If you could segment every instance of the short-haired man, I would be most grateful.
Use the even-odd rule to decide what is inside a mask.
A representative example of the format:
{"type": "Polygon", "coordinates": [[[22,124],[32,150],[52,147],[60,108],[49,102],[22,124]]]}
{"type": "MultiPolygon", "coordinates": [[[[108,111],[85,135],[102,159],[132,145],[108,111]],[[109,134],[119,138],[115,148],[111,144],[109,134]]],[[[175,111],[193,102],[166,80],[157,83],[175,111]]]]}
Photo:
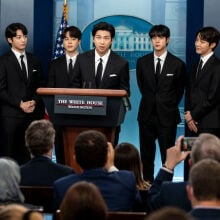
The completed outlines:
{"type": "Polygon", "coordinates": [[[43,75],[40,61],[36,56],[26,51],[28,30],[22,23],[13,23],[8,25],[5,31],[5,37],[11,48],[9,52],[0,57],[0,103],[1,101],[0,110],[0,124],[2,128],[2,134],[3,140],[1,140],[1,150],[3,150],[2,156],[9,156],[16,160],[20,165],[29,160],[29,155],[25,146],[24,134],[27,127],[34,120],[44,118],[44,105],[42,99],[37,95],[36,91],[38,87],[42,87],[42,79],[43,75]]]}
{"type": "MultiPolygon", "coordinates": [[[[74,75],[72,83],[72,86],[76,88],[102,89],[126,90],[129,96],[130,94],[130,87],[129,82],[130,78],[129,73],[129,65],[127,60],[120,56],[111,49],[112,44],[114,40],[115,34],[115,29],[113,25],[109,23],[105,22],[100,22],[95,24],[92,31],[93,43],[95,48],[79,55],[77,58],[76,63],[74,67],[74,75]]],[[[115,138],[113,145],[114,146],[118,143],[120,128],[120,126],[116,127],[115,138]]]]}
{"type": "MultiPolygon", "coordinates": [[[[82,34],[79,28],[74,26],[70,26],[70,27],[65,28],[63,34],[62,32],[63,46],[65,51],[64,55],[56,59],[52,60],[49,70],[48,78],[48,82],[47,86],[49,87],[56,88],[67,88],[71,87],[71,82],[73,75],[73,70],[76,60],[77,57],[79,53],[78,48],[81,41],[81,38],[82,34]]],[[[55,143],[55,147],[56,161],[59,163],[65,164],[64,149],[63,137],[62,130],[62,126],[60,126],[55,123],[54,127],[56,131],[55,143]]]]}
{"type": "Polygon", "coordinates": [[[204,159],[195,164],[191,169],[189,175],[189,182],[187,188],[188,197],[191,202],[193,208],[189,214],[198,220],[216,220],[220,218],[220,174],[220,162],[212,159],[204,159]]]}
{"type": "Polygon", "coordinates": [[[82,181],[86,181],[94,183],[99,189],[107,205],[109,211],[128,211],[132,210],[132,208],[136,201],[139,202],[140,196],[136,188],[136,181],[133,173],[129,171],[124,171],[108,172],[104,167],[112,153],[112,147],[111,143],[107,142],[105,135],[100,132],[93,130],[83,131],[76,139],[75,142],[75,154],[76,160],[83,170],[83,173],[79,174],[74,174],[67,177],[62,178],[54,182],[56,208],[58,208],[66,192],[71,185],[77,182],[82,181]]]}
{"type": "MultiPolygon", "coordinates": [[[[192,65],[189,75],[189,79],[187,83],[185,99],[185,118],[188,129],[187,132],[187,136],[197,136],[202,133],[210,133],[220,137],[220,60],[216,56],[214,52],[216,47],[217,47],[220,39],[220,33],[216,28],[212,27],[204,27],[196,32],[195,47],[196,53],[200,55],[200,59],[192,65]]],[[[187,180],[188,176],[189,169],[187,159],[184,164],[184,179],[187,180]]]]}
{"type": "Polygon", "coordinates": [[[43,119],[41,120],[37,120],[32,122],[27,129],[25,133],[25,139],[27,148],[29,151],[32,159],[25,164],[21,166],[21,181],[20,185],[44,186],[52,186],[53,182],[58,179],[65,176],[73,174],[73,169],[69,167],[56,163],[52,162],[52,154],[55,136],[55,131],[51,122],[47,120],[43,119]]]}
{"type": "Polygon", "coordinates": [[[211,133],[219,137],[220,137],[220,71],[220,60],[215,56],[214,51],[218,44],[219,43],[220,35],[219,31],[213,27],[204,27],[197,32],[196,35],[195,45],[196,53],[200,55],[200,61],[196,62],[192,67],[189,76],[189,81],[187,85],[185,101],[185,119],[192,136],[197,136],[201,133],[211,133]]]}
{"type": "Polygon", "coordinates": [[[140,150],[143,167],[143,176],[146,181],[152,182],[154,179],[154,164],[156,148],[156,140],[158,140],[162,164],[164,163],[166,158],[166,152],[167,148],[171,147],[175,144],[177,124],[181,122],[180,114],[178,106],[183,95],[185,83],[185,65],[183,61],[169,52],[167,48],[170,38],[170,31],[168,27],[164,25],[154,25],[149,32],[149,34],[154,51],[151,53],[139,58],[137,62],[136,70],[137,74],[137,81],[142,97],[140,103],[138,115],[140,150]]]}

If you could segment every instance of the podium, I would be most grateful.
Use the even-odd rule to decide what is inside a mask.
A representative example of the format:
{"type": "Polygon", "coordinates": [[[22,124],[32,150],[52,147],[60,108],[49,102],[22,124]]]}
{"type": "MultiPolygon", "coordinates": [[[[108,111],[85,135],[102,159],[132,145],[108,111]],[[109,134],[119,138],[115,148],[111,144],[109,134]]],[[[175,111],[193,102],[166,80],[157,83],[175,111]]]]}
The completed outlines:
{"type": "Polygon", "coordinates": [[[115,128],[123,123],[126,111],[130,109],[130,103],[127,94],[128,93],[124,90],[89,89],[56,88],[38,88],[37,93],[42,96],[50,119],[52,123],[57,125],[62,126],[64,146],[65,164],[73,167],[76,173],[80,173],[81,169],[75,160],[74,153],[74,142],[79,133],[86,130],[93,129],[103,132],[109,141],[113,143],[115,136],[115,128]]]}

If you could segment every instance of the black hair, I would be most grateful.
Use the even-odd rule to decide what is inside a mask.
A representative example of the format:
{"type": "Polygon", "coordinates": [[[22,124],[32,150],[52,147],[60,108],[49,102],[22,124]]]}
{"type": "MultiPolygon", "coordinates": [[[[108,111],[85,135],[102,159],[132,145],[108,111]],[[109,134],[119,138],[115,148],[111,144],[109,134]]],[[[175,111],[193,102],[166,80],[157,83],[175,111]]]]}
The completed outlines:
{"type": "Polygon", "coordinates": [[[69,32],[70,37],[76,38],[80,40],[81,40],[82,35],[81,31],[78,27],[74,26],[70,26],[70,27],[65,28],[62,34],[62,39],[63,39],[66,37],[66,33],[69,32]]]}
{"type": "Polygon", "coordinates": [[[95,36],[97,31],[100,30],[104,30],[110,32],[111,36],[111,38],[114,38],[115,34],[115,29],[113,25],[106,22],[99,22],[101,23],[97,23],[93,28],[92,33],[93,38],[95,36]]]}

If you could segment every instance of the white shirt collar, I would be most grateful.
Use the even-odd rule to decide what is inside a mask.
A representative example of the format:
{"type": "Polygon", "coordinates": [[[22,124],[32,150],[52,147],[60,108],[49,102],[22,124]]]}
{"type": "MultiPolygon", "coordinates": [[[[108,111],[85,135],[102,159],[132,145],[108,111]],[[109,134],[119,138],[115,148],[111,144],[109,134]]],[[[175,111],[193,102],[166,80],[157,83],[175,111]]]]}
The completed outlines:
{"type": "Polygon", "coordinates": [[[70,59],[75,60],[78,55],[78,53],[76,54],[75,55],[71,57],[67,54],[66,53],[66,57],[67,63],[70,59]]]}
{"type": "Polygon", "coordinates": [[[111,50],[109,49],[108,51],[104,56],[100,57],[100,56],[95,49],[95,62],[99,62],[99,59],[102,58],[104,64],[105,63],[106,64],[110,54],[111,50]]]}
{"type": "Polygon", "coordinates": [[[161,58],[159,59],[163,62],[164,62],[166,58],[167,54],[167,50],[159,57],[154,53],[154,60],[157,61],[157,58],[161,58]]]}
{"type": "Polygon", "coordinates": [[[15,55],[18,61],[19,60],[20,62],[20,56],[23,55],[24,55],[24,59],[26,59],[26,53],[25,52],[21,53],[12,48],[11,49],[12,51],[15,55]]]}
{"type": "Polygon", "coordinates": [[[213,50],[212,52],[203,57],[200,57],[203,62],[203,65],[201,66],[205,66],[204,65],[208,60],[214,53],[213,50]]]}

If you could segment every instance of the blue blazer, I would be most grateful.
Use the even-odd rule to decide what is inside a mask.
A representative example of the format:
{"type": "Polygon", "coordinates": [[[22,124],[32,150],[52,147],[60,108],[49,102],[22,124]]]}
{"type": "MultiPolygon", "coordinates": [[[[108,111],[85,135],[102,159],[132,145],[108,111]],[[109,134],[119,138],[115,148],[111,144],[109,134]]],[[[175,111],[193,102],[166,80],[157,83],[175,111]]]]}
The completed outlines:
{"type": "Polygon", "coordinates": [[[109,211],[131,211],[133,206],[136,201],[140,202],[140,197],[139,193],[136,188],[136,181],[133,173],[129,171],[124,171],[108,172],[101,168],[97,168],[99,169],[86,170],[81,174],[75,174],[62,178],[54,182],[55,199],[56,207],[54,208],[59,208],[59,207],[66,192],[71,185],[80,181],[86,181],[94,183],[100,190],[103,197],[107,205],[109,211]]]}
{"type": "Polygon", "coordinates": [[[25,164],[21,166],[21,181],[20,185],[24,185],[29,186],[27,185],[42,186],[52,186],[54,181],[60,178],[74,173],[73,169],[67,166],[66,166],[52,162],[50,158],[42,156],[37,156],[39,157],[35,157],[29,161],[25,164]]]}
{"type": "Polygon", "coordinates": [[[188,213],[195,218],[197,220],[219,220],[220,218],[220,208],[214,208],[205,207],[201,208],[198,208],[192,209],[192,211],[188,213]]]}
{"type": "Polygon", "coordinates": [[[168,206],[172,206],[180,208],[186,211],[190,211],[191,210],[191,206],[190,202],[187,197],[186,188],[187,183],[185,182],[172,182],[173,174],[170,173],[162,169],[161,168],[151,187],[148,194],[148,204],[151,211],[159,209],[162,207],[168,206]]]}

